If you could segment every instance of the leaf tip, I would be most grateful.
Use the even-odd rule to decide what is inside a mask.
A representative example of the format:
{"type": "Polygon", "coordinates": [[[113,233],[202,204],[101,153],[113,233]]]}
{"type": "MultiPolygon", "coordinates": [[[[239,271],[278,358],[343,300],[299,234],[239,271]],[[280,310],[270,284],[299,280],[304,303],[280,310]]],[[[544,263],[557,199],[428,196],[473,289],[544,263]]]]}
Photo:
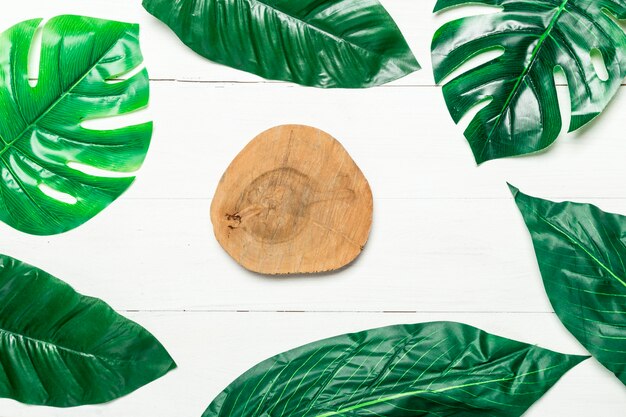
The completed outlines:
{"type": "MultiPolygon", "coordinates": [[[[481,147],[480,149],[474,145],[473,139],[468,126],[468,128],[465,132],[465,137],[470,143],[470,147],[476,163],[478,167],[479,166],[486,162],[497,159],[503,158],[503,156],[492,156],[481,147]]],[[[460,113],[456,113],[452,115],[452,116],[455,123],[458,124],[464,114],[460,113]]],[[[446,97],[446,102],[449,110],[452,108],[447,98],[446,97]]],[[[444,84],[444,91],[446,86],[444,84]]],[[[445,91],[444,94],[445,97],[445,91]]]]}
{"type": "Polygon", "coordinates": [[[506,183],[510,191],[515,199],[520,192],[520,190],[519,189],[507,181],[506,183]]]}
{"type": "Polygon", "coordinates": [[[444,8],[446,7],[445,3],[440,0],[438,0],[435,5],[433,9],[433,13],[436,13],[440,11],[444,8]]]}
{"type": "Polygon", "coordinates": [[[167,370],[167,374],[168,373],[177,369],[178,367],[178,365],[174,359],[168,354],[169,358],[169,366],[167,370]]]}
{"type": "Polygon", "coordinates": [[[569,369],[571,369],[577,366],[583,362],[591,358],[591,356],[589,355],[566,355],[567,359],[567,362],[570,364],[569,369]]]}

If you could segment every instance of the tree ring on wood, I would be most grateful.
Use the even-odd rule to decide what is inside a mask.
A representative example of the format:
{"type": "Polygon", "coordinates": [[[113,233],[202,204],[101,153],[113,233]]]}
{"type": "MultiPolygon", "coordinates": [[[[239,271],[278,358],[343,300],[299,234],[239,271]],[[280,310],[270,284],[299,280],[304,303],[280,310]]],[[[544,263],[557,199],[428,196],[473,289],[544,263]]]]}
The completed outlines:
{"type": "Polygon", "coordinates": [[[221,245],[239,264],[252,271],[267,274],[286,274],[324,272],[338,269],[352,262],[359,254],[367,241],[372,222],[373,200],[368,182],[358,167],[338,141],[323,131],[311,127],[298,125],[277,126],[264,132],[251,141],[232,162],[221,179],[211,206],[211,217],[216,238],[221,245]]]}

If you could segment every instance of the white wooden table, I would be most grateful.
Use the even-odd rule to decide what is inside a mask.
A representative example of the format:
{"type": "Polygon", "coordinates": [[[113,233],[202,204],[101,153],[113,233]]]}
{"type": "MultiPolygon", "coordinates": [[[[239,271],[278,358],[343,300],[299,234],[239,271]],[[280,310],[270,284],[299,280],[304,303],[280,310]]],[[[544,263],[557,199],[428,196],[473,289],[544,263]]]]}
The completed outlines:
{"type": "MultiPolygon", "coordinates": [[[[58,237],[37,237],[21,234],[0,223],[1,251],[53,273],[83,293],[103,299],[125,315],[148,328],[161,340],[179,364],[178,370],[128,396],[109,404],[67,410],[25,406],[9,400],[0,400],[0,417],[199,417],[215,395],[242,372],[266,357],[317,339],[383,325],[440,320],[461,321],[507,337],[567,353],[585,353],[580,344],[561,326],[546,298],[528,233],[506,187],[505,180],[536,196],[594,202],[605,210],[626,213],[626,138],[623,115],[626,111],[626,91],[622,91],[605,113],[581,133],[563,136],[548,152],[531,157],[494,161],[477,168],[462,133],[464,125],[455,127],[446,109],[440,89],[434,85],[429,56],[430,41],[435,28],[461,11],[433,17],[434,0],[382,0],[408,39],[424,70],[389,85],[367,90],[321,90],[274,82],[211,63],[188,50],[169,29],[142,9],[140,0],[21,0],[4,4],[0,19],[1,30],[25,19],[71,13],[141,23],[142,47],[152,82],[150,110],[100,123],[106,126],[153,119],[156,128],[148,157],[132,189],[86,225],[58,237]],[[230,259],[214,239],[209,218],[210,201],[221,174],[245,144],[264,129],[284,123],[308,124],[329,132],[341,141],[370,180],[375,198],[374,226],[367,248],[354,265],[337,274],[287,278],[267,278],[247,272],[230,259]]],[[[527,413],[526,417],[623,417],[626,409],[626,389],[617,379],[592,359],[575,368],[527,413]]]]}

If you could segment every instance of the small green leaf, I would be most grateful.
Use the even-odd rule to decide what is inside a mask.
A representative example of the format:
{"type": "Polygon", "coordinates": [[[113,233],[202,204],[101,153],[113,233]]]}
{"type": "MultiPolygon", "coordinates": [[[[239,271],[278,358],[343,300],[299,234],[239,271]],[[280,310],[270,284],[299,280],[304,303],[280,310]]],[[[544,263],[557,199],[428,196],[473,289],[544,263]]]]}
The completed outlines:
{"type": "Polygon", "coordinates": [[[43,271],[7,256],[0,254],[0,397],[11,398],[27,404],[66,407],[107,402],[127,394],[160,377],[177,366],[160,343],[147,331],[137,324],[117,314],[105,302],[78,294],[71,287],[43,271]]]}
{"type": "Polygon", "coordinates": [[[589,351],[596,359],[613,372],[626,385],[626,217],[604,212],[592,205],[569,202],[557,203],[528,196],[511,186],[512,193],[530,231],[546,291],[556,313],[566,327],[589,351]]]}
{"type": "Polygon", "coordinates": [[[419,69],[417,62],[396,24],[378,0],[143,0],[145,9],[168,25],[186,45],[199,54],[213,61],[256,74],[268,79],[291,81],[307,86],[356,88],[380,85],[402,77],[419,69]]]}
{"type": "Polygon", "coordinates": [[[499,417],[518,417],[559,380],[562,375],[587,357],[564,355],[530,345],[492,335],[470,326],[448,322],[422,324],[390,326],[318,341],[275,356],[253,367],[225,389],[206,410],[203,417],[250,417],[261,416],[284,417],[378,416],[393,417],[417,416],[430,417],[454,416],[499,417]]]}
{"type": "Polygon", "coordinates": [[[626,73],[626,34],[612,18],[626,19],[626,2],[622,0],[438,0],[434,12],[461,5],[476,4],[500,7],[500,12],[461,18],[445,24],[435,33],[432,44],[432,56],[435,78],[438,84],[469,60],[489,51],[500,50],[503,54],[456,77],[444,85],[443,92],[449,110],[456,123],[472,109],[481,104],[486,104],[471,121],[465,133],[477,162],[481,163],[493,159],[536,152],[547,147],[555,141],[561,131],[562,123],[554,78],[555,71],[560,68],[566,77],[570,95],[572,113],[569,130],[574,131],[589,122],[603,110],[616,93],[626,73]],[[601,55],[609,79],[603,80],[604,74],[596,70],[592,58],[593,54],[601,55]]]}
{"type": "Polygon", "coordinates": [[[145,69],[123,81],[110,81],[140,66],[142,59],[138,39],[138,26],[129,24],[76,16],[58,16],[47,22],[43,28],[39,76],[35,86],[31,86],[28,76],[29,52],[42,19],[30,20],[17,24],[0,35],[0,220],[17,229],[31,234],[46,235],[61,233],[81,225],[105,208],[128,188],[135,178],[130,174],[140,168],[149,146],[152,130],[151,123],[108,130],[94,130],[81,126],[84,121],[123,114],[146,107],[150,90],[145,69]],[[117,177],[108,172],[121,173],[117,177]]]}

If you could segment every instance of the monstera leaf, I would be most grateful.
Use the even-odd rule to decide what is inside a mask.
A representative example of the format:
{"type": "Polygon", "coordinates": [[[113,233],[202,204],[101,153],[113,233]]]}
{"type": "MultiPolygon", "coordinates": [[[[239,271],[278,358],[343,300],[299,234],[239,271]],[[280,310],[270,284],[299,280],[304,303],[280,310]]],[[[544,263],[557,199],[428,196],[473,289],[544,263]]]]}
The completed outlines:
{"type": "Polygon", "coordinates": [[[419,66],[397,26],[378,0],[143,0],[146,10],[167,24],[187,46],[208,59],[270,79],[290,81],[309,86],[354,88],[375,86],[397,79],[417,70],[419,66]]]}
{"type": "Polygon", "coordinates": [[[207,409],[203,417],[297,416],[301,417],[362,416],[403,417],[407,416],[440,417],[446,416],[483,417],[487,416],[510,417],[520,416],[570,369],[586,357],[565,355],[492,335],[470,326],[447,322],[422,324],[391,326],[322,340],[278,355],[257,365],[245,373],[224,390],[207,409]]]}
{"type": "Polygon", "coordinates": [[[45,272],[7,256],[0,254],[0,397],[11,398],[27,404],[66,407],[107,402],[129,393],[174,369],[176,365],[161,344],[149,333],[137,324],[117,314],[105,302],[78,294],[72,288],[45,272]]]}
{"type": "Polygon", "coordinates": [[[471,109],[482,103],[488,102],[471,121],[465,133],[477,162],[538,151],[553,143],[561,131],[562,124],[554,78],[555,69],[560,68],[567,79],[571,102],[572,113],[569,130],[576,130],[590,121],[602,111],[617,91],[626,73],[626,35],[610,15],[622,19],[626,18],[626,0],[438,0],[435,11],[461,5],[478,4],[502,7],[501,12],[458,19],[444,25],[435,33],[432,45],[432,56],[435,78],[438,83],[471,58],[496,49],[504,52],[500,56],[461,74],[444,85],[443,92],[450,113],[456,123],[471,109]],[[595,53],[602,58],[608,77],[605,81],[601,70],[597,70],[591,57],[595,53]]]}
{"type": "Polygon", "coordinates": [[[29,53],[41,19],[30,20],[17,24],[0,35],[0,220],[17,229],[31,234],[46,235],[64,232],[80,225],[98,213],[124,192],[135,179],[131,176],[110,175],[110,171],[129,174],[141,167],[150,142],[152,127],[150,123],[105,131],[85,128],[81,125],[84,121],[122,114],[145,107],[148,102],[148,77],[145,69],[124,81],[110,81],[136,68],[142,61],[138,40],[138,26],[77,16],[60,16],[50,20],[43,28],[39,76],[35,86],[31,86],[28,76],[29,53]]]}
{"type": "Polygon", "coordinates": [[[568,202],[558,203],[531,197],[522,193],[516,187],[511,187],[516,202],[531,233],[545,288],[555,312],[566,327],[592,354],[595,358],[615,374],[626,385],[626,217],[604,212],[592,205],[568,202]]]}

